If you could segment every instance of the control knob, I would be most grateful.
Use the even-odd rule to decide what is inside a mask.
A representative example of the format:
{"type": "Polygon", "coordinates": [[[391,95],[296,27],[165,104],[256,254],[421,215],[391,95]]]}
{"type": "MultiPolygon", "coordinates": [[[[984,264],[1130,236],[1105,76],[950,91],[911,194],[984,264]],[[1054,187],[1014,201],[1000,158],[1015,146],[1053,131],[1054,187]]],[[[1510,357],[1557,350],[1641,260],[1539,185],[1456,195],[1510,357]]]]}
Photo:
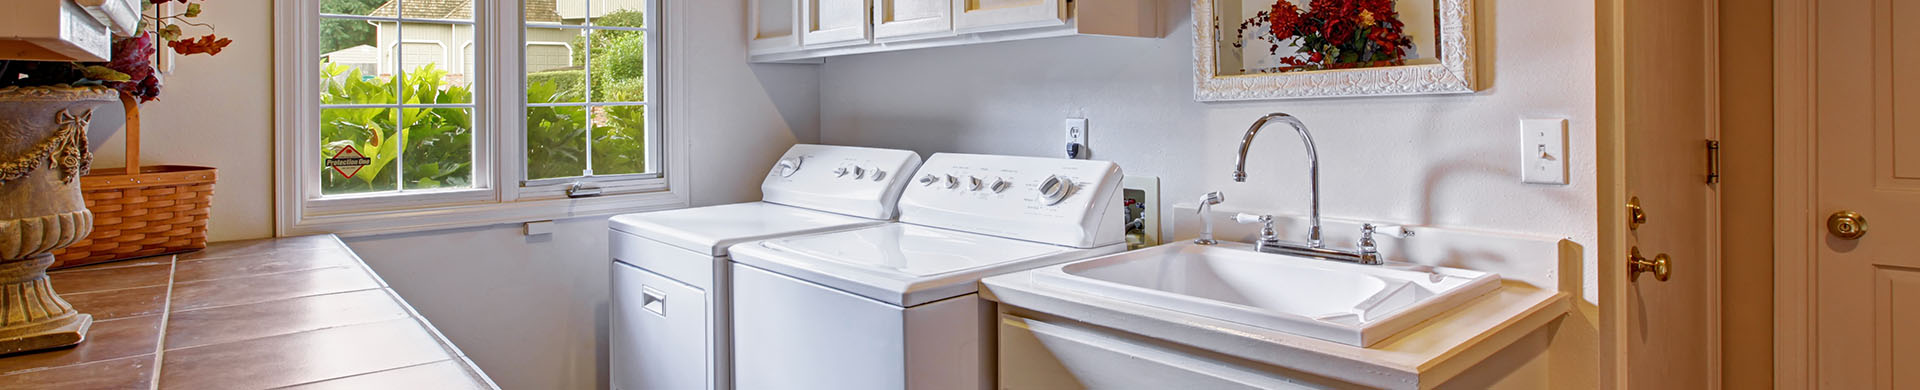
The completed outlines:
{"type": "Polygon", "coordinates": [[[1074,186],[1070,179],[1056,175],[1053,175],[1042,181],[1038,188],[1041,202],[1045,205],[1050,206],[1059,204],[1071,194],[1074,186]]]}
{"type": "Polygon", "coordinates": [[[802,164],[802,157],[797,156],[779,160],[775,168],[775,173],[782,177],[790,177],[795,174],[802,164]]]}

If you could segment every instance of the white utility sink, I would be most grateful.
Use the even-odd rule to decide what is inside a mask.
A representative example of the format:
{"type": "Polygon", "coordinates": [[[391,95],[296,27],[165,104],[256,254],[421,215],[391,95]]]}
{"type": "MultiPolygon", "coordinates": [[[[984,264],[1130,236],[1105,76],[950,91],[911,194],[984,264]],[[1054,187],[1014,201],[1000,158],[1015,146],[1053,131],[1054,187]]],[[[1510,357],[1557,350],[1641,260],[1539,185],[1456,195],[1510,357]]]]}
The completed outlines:
{"type": "Polygon", "coordinates": [[[1491,273],[1390,262],[1385,265],[1366,265],[1254,252],[1249,244],[1224,242],[1218,245],[1172,244],[1046,268],[1034,273],[1036,282],[1044,286],[1071,290],[1185,313],[1362,347],[1366,347],[1500,287],[1500,276],[1491,273]]]}

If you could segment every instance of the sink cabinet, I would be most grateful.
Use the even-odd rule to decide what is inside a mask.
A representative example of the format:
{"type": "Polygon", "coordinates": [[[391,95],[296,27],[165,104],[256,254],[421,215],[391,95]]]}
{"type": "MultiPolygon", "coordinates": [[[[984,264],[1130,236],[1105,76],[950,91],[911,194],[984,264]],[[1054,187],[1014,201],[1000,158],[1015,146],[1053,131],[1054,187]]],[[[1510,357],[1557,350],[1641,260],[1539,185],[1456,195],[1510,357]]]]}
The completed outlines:
{"type": "Polygon", "coordinates": [[[997,325],[998,339],[999,385],[1000,389],[1104,389],[1125,388],[1148,389],[1309,389],[1282,376],[1250,369],[1119,337],[1071,324],[1046,322],[1002,312],[997,325]]]}
{"type": "Polygon", "coordinates": [[[752,62],[801,62],[848,55],[1078,35],[1161,37],[1160,3],[1149,0],[1113,0],[1073,2],[1066,0],[748,0],[750,27],[749,57],[752,62]]]}

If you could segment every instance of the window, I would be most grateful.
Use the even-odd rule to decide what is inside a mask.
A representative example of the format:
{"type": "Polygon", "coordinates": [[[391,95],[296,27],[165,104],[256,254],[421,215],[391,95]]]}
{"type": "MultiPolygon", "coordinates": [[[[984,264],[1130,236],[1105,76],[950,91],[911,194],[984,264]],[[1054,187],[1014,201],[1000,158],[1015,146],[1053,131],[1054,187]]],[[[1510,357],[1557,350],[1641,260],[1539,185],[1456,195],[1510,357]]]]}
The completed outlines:
{"type": "Polygon", "coordinates": [[[654,172],[648,147],[655,138],[649,130],[647,70],[650,66],[646,0],[558,0],[551,9],[528,2],[524,35],[527,103],[525,179],[530,183],[644,177],[654,172]]]}
{"type": "Polygon", "coordinates": [[[276,8],[276,62],[282,71],[276,78],[279,132],[280,233],[293,234],[368,229],[392,231],[662,207],[686,203],[685,179],[668,176],[666,167],[680,160],[663,144],[661,52],[659,0],[292,0],[297,6],[276,8]],[[573,188],[598,188],[599,200],[568,200],[573,188]]]}

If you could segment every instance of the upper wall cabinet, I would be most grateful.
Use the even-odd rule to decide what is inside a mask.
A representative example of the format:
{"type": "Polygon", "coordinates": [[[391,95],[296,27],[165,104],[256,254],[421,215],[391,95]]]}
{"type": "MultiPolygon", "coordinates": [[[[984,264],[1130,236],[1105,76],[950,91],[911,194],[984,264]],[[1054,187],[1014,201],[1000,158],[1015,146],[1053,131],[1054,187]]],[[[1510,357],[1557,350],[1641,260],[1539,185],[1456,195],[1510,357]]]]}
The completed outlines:
{"type": "Polygon", "coordinates": [[[871,43],[873,26],[869,21],[869,13],[872,8],[872,0],[802,0],[804,34],[801,39],[803,48],[827,48],[871,43]]]}
{"type": "Polygon", "coordinates": [[[778,53],[799,50],[802,35],[800,25],[801,3],[797,0],[748,0],[749,39],[748,46],[749,53],[778,53]]]}
{"type": "Polygon", "coordinates": [[[954,29],[953,13],[955,9],[953,0],[873,0],[875,4],[873,19],[875,41],[887,41],[929,36],[950,35],[954,29]]]}
{"type": "Polygon", "coordinates": [[[856,54],[1076,35],[1095,35],[1137,37],[1158,37],[1162,35],[1160,7],[1155,0],[1110,0],[1088,1],[1050,0],[749,0],[753,30],[748,51],[753,62],[793,62],[856,54]],[[793,24],[786,25],[767,20],[783,10],[793,10],[793,24]]]}
{"type": "Polygon", "coordinates": [[[0,17],[0,60],[79,61],[107,61],[111,50],[111,35],[130,35],[139,24],[142,0],[14,0],[8,2],[8,15],[0,17]]]}
{"type": "Polygon", "coordinates": [[[951,0],[956,16],[955,29],[959,32],[978,32],[999,31],[1025,28],[1061,26],[1066,24],[1068,12],[1066,0],[951,0]]]}

